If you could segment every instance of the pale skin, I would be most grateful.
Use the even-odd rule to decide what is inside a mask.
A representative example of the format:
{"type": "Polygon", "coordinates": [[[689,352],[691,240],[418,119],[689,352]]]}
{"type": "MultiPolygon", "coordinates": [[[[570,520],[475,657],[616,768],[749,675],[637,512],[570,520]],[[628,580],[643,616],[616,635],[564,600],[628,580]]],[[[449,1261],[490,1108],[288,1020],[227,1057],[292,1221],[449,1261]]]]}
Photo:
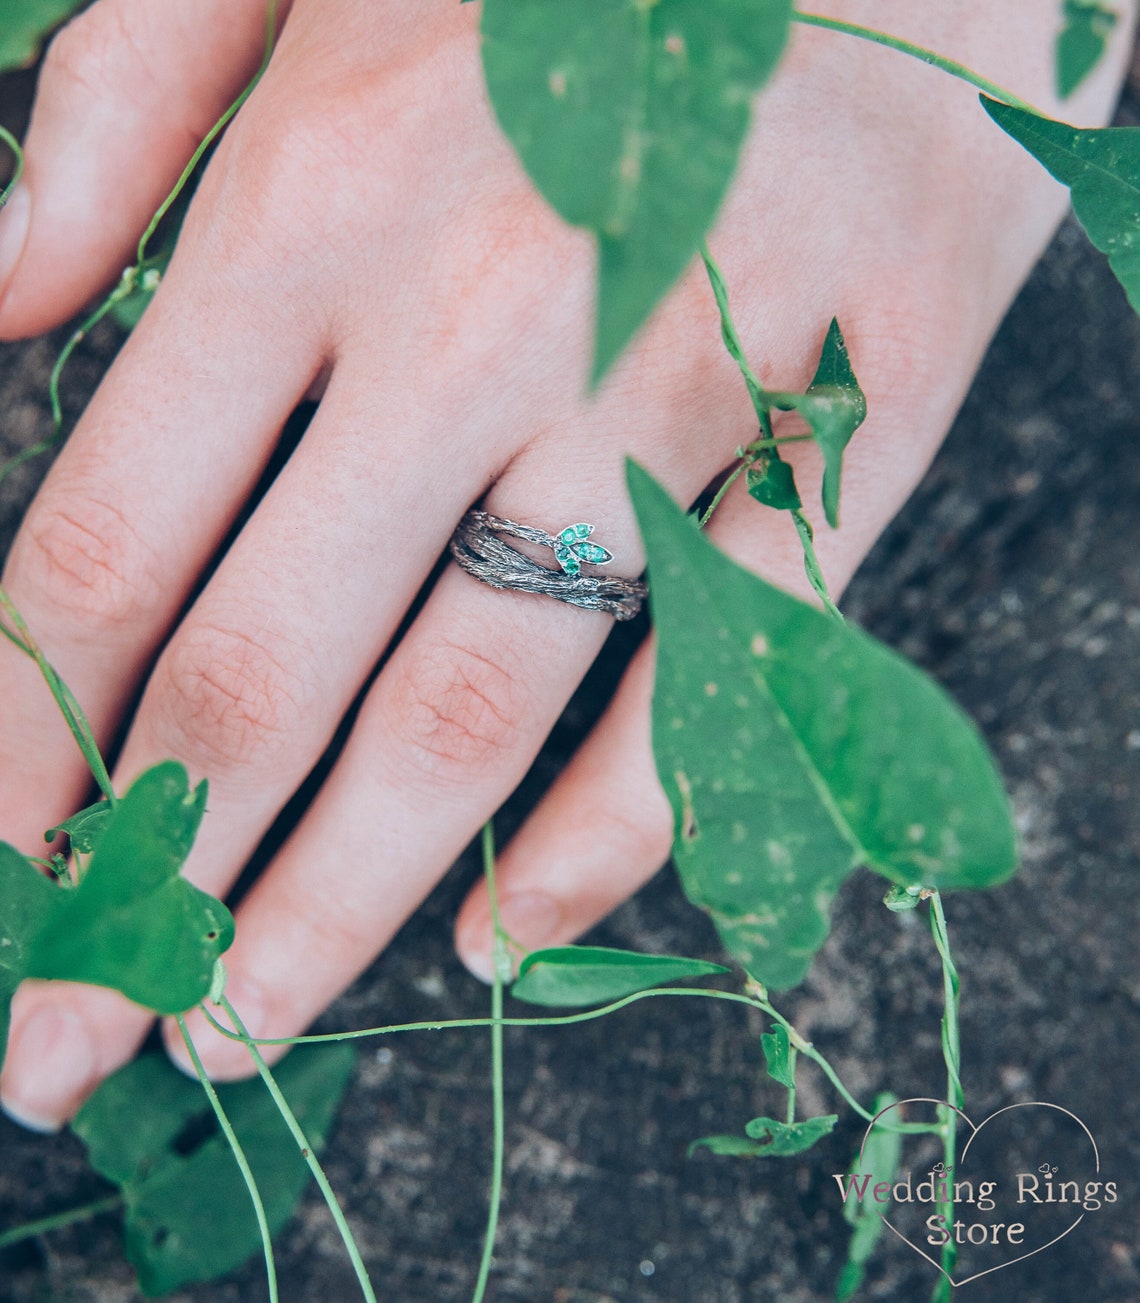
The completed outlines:
{"type": "MultiPolygon", "coordinates": [[[[144,767],[173,755],[211,783],[209,811],[186,871],[198,885],[223,896],[269,824],[320,754],[470,504],[550,530],[589,519],[623,575],[636,575],[643,559],[624,485],[623,458],[633,455],[682,500],[690,502],[756,432],[746,393],[720,343],[716,309],[699,265],[687,274],[595,395],[588,394],[594,254],[589,236],[565,226],[534,192],[486,106],[478,57],[478,4],[294,0],[269,71],[210,163],[167,278],[35,498],[7,562],[2,582],[107,744],[141,689],[113,779],[121,792],[144,767]],[[187,614],[182,605],[253,486],[290,410],[309,391],[323,397],[302,443],[187,614]]],[[[847,454],[840,530],[828,531],[817,508],[821,463],[810,444],[789,450],[833,591],[839,592],[930,462],[997,323],[1061,217],[1066,194],[984,116],[971,89],[900,55],[829,33],[799,29],[782,70],[762,96],[739,174],[709,242],[727,277],[742,337],[763,378],[786,389],[808,383],[829,318],[839,316],[871,413],[847,454]]],[[[610,629],[609,617],[485,586],[450,566],[371,689],[342,756],[310,809],[239,910],[228,993],[255,1035],[296,1035],[370,963],[522,777],[610,629]]],[[[126,266],[134,241],[195,145],[259,62],[265,0],[101,0],[53,42],[27,143],[26,191],[0,217],[0,338],[31,335],[67,319],[126,266]]],[[[525,946],[571,941],[637,889],[668,857],[672,816],[653,769],[647,720],[653,658],[643,647],[601,722],[499,860],[504,925],[525,946]]],[[[1059,5],[1007,0],[915,5],[906,0],[828,0],[822,11],[909,37],[963,62],[1047,111],[1085,125],[1108,120],[1130,47],[1130,20],[1121,22],[1103,66],[1063,108],[1053,98],[1051,57],[1059,5]]],[[[149,1016],[105,989],[27,982],[18,993],[0,1097],[16,1118],[49,1130],[69,1117],[99,1080],[134,1054],[149,1016]]],[[[0,835],[26,850],[89,797],[85,768],[33,666],[0,641],[0,835]]],[[[718,544],[768,579],[807,596],[799,546],[789,521],[732,490],[709,528],[718,544]]],[[[485,888],[476,887],[459,913],[455,945],[473,972],[488,975],[491,938],[485,888]]],[[[207,1068],[220,1079],[249,1074],[249,1057],[190,1016],[207,1068]]]]}

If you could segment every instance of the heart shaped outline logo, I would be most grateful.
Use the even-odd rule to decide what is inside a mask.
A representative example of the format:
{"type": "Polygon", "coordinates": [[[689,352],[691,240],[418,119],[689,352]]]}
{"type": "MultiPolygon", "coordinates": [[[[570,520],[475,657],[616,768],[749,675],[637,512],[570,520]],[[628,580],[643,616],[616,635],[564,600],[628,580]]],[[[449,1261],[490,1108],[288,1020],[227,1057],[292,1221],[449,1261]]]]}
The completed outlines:
{"type": "MultiPolygon", "coordinates": [[[[1029,1101],[1008,1105],[993,1112],[976,1125],[964,1111],[949,1104],[944,1100],[928,1097],[913,1097],[894,1102],[879,1111],[867,1126],[859,1153],[859,1161],[861,1165],[870,1134],[880,1117],[907,1104],[916,1103],[929,1103],[953,1109],[970,1128],[971,1133],[959,1157],[959,1162],[963,1162],[978,1134],[994,1119],[1015,1109],[1028,1108],[1049,1108],[1067,1116],[1077,1123],[1087,1136],[1093,1151],[1096,1174],[1100,1172],[1099,1148],[1089,1128],[1078,1116],[1061,1106],[1043,1101],[1029,1101]]],[[[883,1213],[879,1214],[881,1222],[914,1251],[934,1266],[947,1280],[954,1289],[1032,1257],[1059,1242],[1085,1219],[1083,1211],[1066,1229],[1046,1243],[1016,1257],[956,1281],[937,1261],[907,1237],[883,1213]]]]}

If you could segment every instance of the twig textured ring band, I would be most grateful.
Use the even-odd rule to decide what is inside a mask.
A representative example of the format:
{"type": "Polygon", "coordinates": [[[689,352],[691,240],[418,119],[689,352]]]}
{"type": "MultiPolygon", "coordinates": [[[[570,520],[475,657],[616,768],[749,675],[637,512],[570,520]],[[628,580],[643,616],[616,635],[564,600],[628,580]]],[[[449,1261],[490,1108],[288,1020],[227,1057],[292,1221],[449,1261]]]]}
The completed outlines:
{"type": "Polygon", "coordinates": [[[612,561],[612,554],[598,544],[587,541],[595,526],[582,523],[567,526],[557,536],[480,510],[471,510],[463,517],[450,540],[450,550],[458,565],[476,578],[496,588],[540,594],[587,609],[606,612],[621,622],[637,615],[645,599],[648,587],[638,580],[581,575],[581,564],[600,565],[612,561]],[[499,537],[503,534],[552,549],[560,568],[556,570],[541,565],[499,537]]]}

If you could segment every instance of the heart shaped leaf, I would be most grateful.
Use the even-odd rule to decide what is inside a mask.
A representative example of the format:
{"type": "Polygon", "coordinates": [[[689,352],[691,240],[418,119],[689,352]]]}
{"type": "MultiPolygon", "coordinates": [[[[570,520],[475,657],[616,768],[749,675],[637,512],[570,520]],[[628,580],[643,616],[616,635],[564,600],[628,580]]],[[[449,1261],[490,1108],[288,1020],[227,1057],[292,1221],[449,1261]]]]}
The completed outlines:
{"type": "Polygon", "coordinates": [[[640,991],[687,978],[728,972],[723,966],[699,960],[667,956],[659,956],[602,947],[569,946],[534,951],[524,959],[510,993],[518,999],[538,1005],[577,1007],[603,1003],[640,991]]]}
{"type": "Polygon", "coordinates": [[[5,843],[0,843],[0,1066],[4,1061],[9,1025],[11,1000],[19,984],[27,974],[35,939],[58,909],[63,905],[67,891],[42,873],[14,848],[5,843]]]}
{"type": "Polygon", "coordinates": [[[205,808],[206,783],[190,794],[185,768],[169,761],[143,773],[116,807],[93,806],[61,825],[80,852],[94,848],[78,886],[52,881],[15,849],[0,842],[0,1064],[5,1053],[11,997],[24,977],[80,981],[110,987],[158,1013],[179,1013],[195,1005],[208,993],[217,960],[233,941],[233,923],[227,907],[178,876],[205,808]]]}
{"type": "Polygon", "coordinates": [[[628,478],[649,561],[650,597],[658,644],[652,739],[658,772],[675,811],[674,857],[688,898],[711,914],[728,949],[765,985],[783,989],[801,981],[829,930],[829,904],[846,875],[863,863],[897,884],[944,888],[989,886],[1010,877],[1017,862],[1010,810],[997,771],[976,728],[937,684],[888,648],[757,578],[719,552],[647,474],[631,463],[628,478]]]}
{"type": "Polygon", "coordinates": [[[1054,177],[1070,188],[1074,210],[1093,244],[1108,257],[1110,267],[1122,285],[1134,310],[1140,312],[1140,127],[1082,129],[981,96],[981,103],[994,121],[1034,156],[1054,177]]]}
{"type": "Polygon", "coordinates": [[[597,383],[687,264],[712,223],[730,181],[750,119],[750,101],[775,68],[787,40],[792,0],[576,0],[570,4],[539,0],[484,0],[482,23],[484,69],[493,109],[535,185],[566,221],[592,230],[599,244],[597,323],[593,377],[597,383]]]}
{"type": "MultiPolygon", "coordinates": [[[[161,1295],[193,1281],[213,1279],[239,1265],[260,1249],[260,1236],[245,1184],[200,1086],[174,1069],[163,1055],[142,1057],[106,1080],[78,1113],[71,1128],[85,1141],[92,1166],[121,1187],[127,1208],[126,1229],[127,1254],[137,1269],[142,1290],[148,1296],[161,1295]]],[[[309,1180],[309,1171],[277,1109],[260,1080],[217,1086],[218,1095],[248,1159],[261,1195],[271,1233],[276,1233],[289,1218],[309,1180]]],[[[322,1147],[352,1071],[354,1055],[349,1045],[296,1048],[273,1073],[312,1145],[322,1147]]]]}

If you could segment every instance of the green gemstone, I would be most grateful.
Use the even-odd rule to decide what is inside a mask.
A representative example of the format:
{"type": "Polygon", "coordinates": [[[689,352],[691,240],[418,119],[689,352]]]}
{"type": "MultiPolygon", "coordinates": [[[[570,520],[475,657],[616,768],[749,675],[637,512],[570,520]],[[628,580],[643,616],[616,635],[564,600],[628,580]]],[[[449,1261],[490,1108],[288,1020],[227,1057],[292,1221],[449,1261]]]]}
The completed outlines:
{"type": "Polygon", "coordinates": [[[582,539],[587,538],[593,530],[594,526],[583,523],[579,523],[574,525],[573,529],[577,538],[582,539]]]}
{"type": "Polygon", "coordinates": [[[591,564],[600,565],[612,560],[612,555],[607,549],[592,543],[587,542],[577,544],[575,550],[578,557],[582,560],[591,564]]]}
{"type": "Polygon", "coordinates": [[[574,543],[577,536],[575,526],[571,526],[564,529],[560,536],[562,542],[568,545],[574,543]]]}

